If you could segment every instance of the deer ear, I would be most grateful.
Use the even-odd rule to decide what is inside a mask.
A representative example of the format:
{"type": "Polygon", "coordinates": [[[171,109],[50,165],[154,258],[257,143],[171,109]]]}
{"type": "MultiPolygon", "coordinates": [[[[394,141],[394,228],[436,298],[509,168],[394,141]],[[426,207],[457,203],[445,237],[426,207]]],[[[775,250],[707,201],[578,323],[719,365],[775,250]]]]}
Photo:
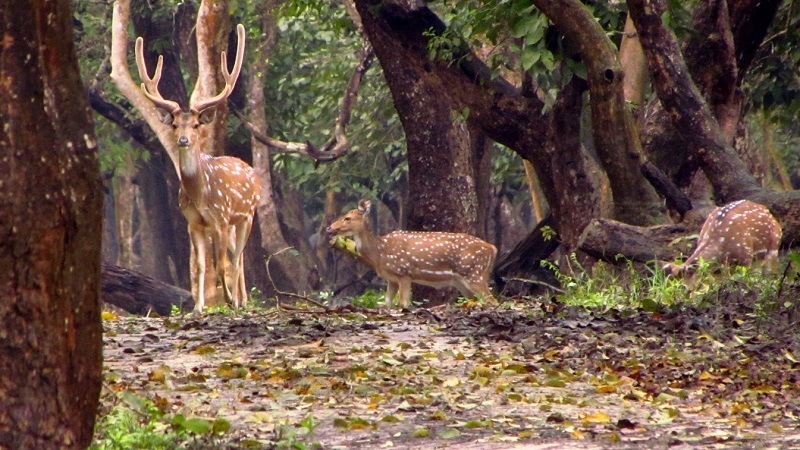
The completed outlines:
{"type": "Polygon", "coordinates": [[[216,108],[212,107],[204,110],[199,113],[199,120],[201,124],[206,124],[210,123],[214,120],[216,112],[216,108]]]}
{"type": "Polygon", "coordinates": [[[156,110],[160,122],[167,125],[172,125],[173,121],[174,123],[174,118],[171,112],[161,108],[157,108],[156,110]]]}
{"type": "Polygon", "coordinates": [[[371,205],[371,202],[368,200],[361,200],[359,203],[358,207],[358,211],[363,215],[365,215],[369,213],[371,205]]]}

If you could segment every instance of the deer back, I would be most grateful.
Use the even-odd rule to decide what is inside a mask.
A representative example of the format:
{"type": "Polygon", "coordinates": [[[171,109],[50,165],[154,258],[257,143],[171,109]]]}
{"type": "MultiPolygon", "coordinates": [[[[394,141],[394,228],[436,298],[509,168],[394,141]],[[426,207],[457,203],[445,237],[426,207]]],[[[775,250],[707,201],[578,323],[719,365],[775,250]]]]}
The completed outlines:
{"type": "Polygon", "coordinates": [[[458,275],[471,279],[488,272],[493,265],[496,254],[496,247],[474,236],[461,233],[396,231],[380,238],[381,270],[397,276],[407,276],[413,278],[437,277],[458,275]]]}
{"type": "Polygon", "coordinates": [[[780,225],[765,206],[748,200],[740,200],[715,209],[707,218],[701,230],[696,250],[684,265],[693,264],[701,258],[708,261],[713,260],[728,264],[750,265],[754,257],[771,252],[777,252],[782,236],[782,230],[780,225]]]}

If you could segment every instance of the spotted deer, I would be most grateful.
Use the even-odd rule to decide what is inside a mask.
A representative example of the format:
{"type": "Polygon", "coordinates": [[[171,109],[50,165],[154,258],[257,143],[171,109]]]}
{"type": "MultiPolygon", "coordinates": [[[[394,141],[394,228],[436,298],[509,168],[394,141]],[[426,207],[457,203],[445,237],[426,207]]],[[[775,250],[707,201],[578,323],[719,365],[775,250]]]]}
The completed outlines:
{"type": "Polygon", "coordinates": [[[749,266],[756,259],[763,259],[765,272],[773,270],[777,267],[778,250],[782,235],[781,226],[765,206],[748,200],[739,200],[717,208],[710,213],[702,226],[695,252],[682,264],[668,263],[663,269],[669,274],[679,274],[692,275],[696,269],[699,260],[712,261],[722,264],[749,266]]]}
{"type": "Polygon", "coordinates": [[[259,179],[252,167],[237,158],[225,156],[214,157],[204,152],[198,142],[200,128],[214,121],[216,107],[225,101],[233,90],[241,69],[244,54],[245,38],[244,26],[237,25],[238,40],[236,58],[232,71],[228,72],[226,51],[221,52],[221,68],[225,85],[219,94],[211,98],[193,100],[186,111],[177,102],[165,99],[159,94],[158,86],[162,73],[163,57],[159,57],[154,76],[149,77],[143,54],[143,40],[140,36],[136,41],[135,52],[138,70],[142,81],[141,88],[145,95],[158,109],[161,122],[171,126],[178,150],[180,184],[179,201],[180,207],[188,222],[188,229],[197,264],[195,311],[202,312],[205,300],[205,283],[207,234],[211,235],[214,253],[213,258],[217,276],[222,284],[225,301],[234,303],[238,307],[245,304],[247,299],[244,276],[243,251],[252,227],[254,213],[260,197],[261,187],[259,179]],[[233,292],[228,285],[225,274],[229,249],[232,256],[233,292]]]}
{"type": "Polygon", "coordinates": [[[402,308],[409,308],[411,296],[411,282],[434,287],[455,287],[466,297],[482,297],[487,300],[495,301],[488,287],[488,279],[493,266],[497,251],[495,246],[473,236],[461,233],[396,231],[384,236],[375,236],[369,228],[366,218],[372,202],[363,199],[356,208],[350,211],[327,227],[326,232],[330,238],[343,237],[352,237],[363,262],[372,268],[388,282],[385,297],[386,307],[390,307],[399,290],[399,303],[402,308]]]}

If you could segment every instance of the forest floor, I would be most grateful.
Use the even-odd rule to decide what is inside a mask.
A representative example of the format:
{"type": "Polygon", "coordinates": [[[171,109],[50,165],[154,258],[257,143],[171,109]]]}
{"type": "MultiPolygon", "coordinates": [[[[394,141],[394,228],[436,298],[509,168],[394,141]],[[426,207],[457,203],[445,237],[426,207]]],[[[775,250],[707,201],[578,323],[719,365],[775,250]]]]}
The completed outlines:
{"type": "Polygon", "coordinates": [[[106,379],[102,401],[106,412],[129,394],[150,399],[164,414],[224,420],[231,427],[222,435],[203,434],[186,443],[190,448],[457,448],[461,449],[556,448],[800,448],[800,331],[798,306],[759,312],[748,297],[730,291],[708,307],[678,307],[655,313],[632,310],[592,311],[548,301],[521,301],[499,307],[450,306],[437,310],[418,308],[410,312],[389,314],[354,312],[316,314],[271,310],[228,315],[167,318],[121,318],[105,321],[104,351],[106,379]]]}

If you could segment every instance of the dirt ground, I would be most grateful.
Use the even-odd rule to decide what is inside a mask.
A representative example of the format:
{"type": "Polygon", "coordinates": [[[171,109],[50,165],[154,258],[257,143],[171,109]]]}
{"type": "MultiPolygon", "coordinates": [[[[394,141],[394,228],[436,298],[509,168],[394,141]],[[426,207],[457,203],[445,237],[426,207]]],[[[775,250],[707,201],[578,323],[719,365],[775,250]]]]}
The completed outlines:
{"type": "Polygon", "coordinates": [[[240,314],[174,318],[123,318],[105,321],[106,404],[127,391],[153,400],[163,411],[188,417],[227,418],[232,428],[222,436],[194,441],[194,447],[233,448],[272,448],[278,445],[308,448],[496,449],[615,448],[800,448],[800,329],[796,307],[765,312],[754,310],[752,302],[733,292],[709,308],[677,308],[656,313],[636,311],[589,311],[548,301],[522,301],[496,308],[449,307],[436,311],[419,308],[407,313],[381,314],[358,312],[311,314],[273,310],[240,314]]]}

